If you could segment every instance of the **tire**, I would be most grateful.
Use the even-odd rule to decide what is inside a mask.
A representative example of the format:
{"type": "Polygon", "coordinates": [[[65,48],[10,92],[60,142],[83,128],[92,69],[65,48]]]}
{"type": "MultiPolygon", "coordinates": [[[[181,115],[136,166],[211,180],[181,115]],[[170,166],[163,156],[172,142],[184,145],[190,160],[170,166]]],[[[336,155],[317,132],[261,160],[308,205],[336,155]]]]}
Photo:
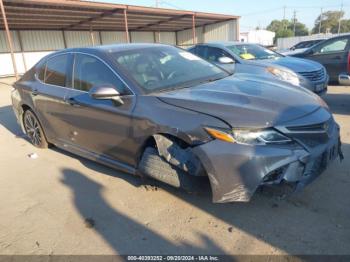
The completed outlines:
{"type": "Polygon", "coordinates": [[[183,189],[189,192],[196,192],[200,191],[200,177],[196,177],[190,175],[184,171],[170,164],[163,159],[158,153],[157,149],[151,147],[147,147],[144,152],[138,167],[139,171],[142,174],[177,188],[183,189]]]}
{"type": "Polygon", "coordinates": [[[49,144],[46,138],[42,127],[38,119],[33,112],[29,109],[24,112],[23,119],[23,125],[27,135],[31,143],[36,147],[44,149],[49,147],[49,144]]]}

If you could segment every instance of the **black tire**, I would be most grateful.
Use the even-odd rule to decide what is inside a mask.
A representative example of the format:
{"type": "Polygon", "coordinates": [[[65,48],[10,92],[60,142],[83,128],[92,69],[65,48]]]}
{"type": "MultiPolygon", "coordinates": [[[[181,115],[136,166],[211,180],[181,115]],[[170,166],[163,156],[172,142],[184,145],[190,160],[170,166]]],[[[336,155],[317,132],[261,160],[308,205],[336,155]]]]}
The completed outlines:
{"type": "Polygon", "coordinates": [[[24,112],[23,119],[23,125],[27,135],[31,143],[36,147],[44,149],[49,147],[49,144],[46,138],[42,127],[38,119],[33,112],[29,109],[24,112]]]}
{"type": "Polygon", "coordinates": [[[201,190],[200,181],[200,177],[191,176],[184,171],[170,164],[163,159],[158,153],[157,149],[151,147],[147,147],[144,152],[142,156],[141,160],[139,164],[139,172],[144,175],[165,183],[174,187],[183,189],[189,192],[198,192],[201,190]]]}

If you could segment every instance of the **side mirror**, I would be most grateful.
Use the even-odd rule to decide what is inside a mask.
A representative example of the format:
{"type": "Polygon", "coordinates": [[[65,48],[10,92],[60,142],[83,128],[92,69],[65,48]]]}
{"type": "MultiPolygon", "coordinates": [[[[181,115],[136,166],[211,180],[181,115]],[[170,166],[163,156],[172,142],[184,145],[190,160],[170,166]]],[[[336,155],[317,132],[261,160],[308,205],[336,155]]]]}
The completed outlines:
{"type": "Polygon", "coordinates": [[[307,50],[306,53],[308,55],[312,55],[316,52],[311,48],[307,50]]]}
{"type": "Polygon", "coordinates": [[[224,64],[231,64],[235,63],[233,59],[229,57],[220,57],[218,60],[219,63],[224,64]]]}
{"type": "Polygon", "coordinates": [[[89,92],[90,97],[97,100],[112,100],[117,103],[122,105],[124,103],[120,97],[120,93],[112,86],[98,86],[91,88],[89,92]]]}

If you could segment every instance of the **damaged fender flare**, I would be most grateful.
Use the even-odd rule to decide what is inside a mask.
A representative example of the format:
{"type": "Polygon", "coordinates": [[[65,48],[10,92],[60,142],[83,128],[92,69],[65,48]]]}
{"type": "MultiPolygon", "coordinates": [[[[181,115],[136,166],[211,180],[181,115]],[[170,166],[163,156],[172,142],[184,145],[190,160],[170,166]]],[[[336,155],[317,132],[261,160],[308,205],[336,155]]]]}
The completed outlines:
{"type": "Polygon", "coordinates": [[[191,147],[182,148],[177,142],[170,138],[160,134],[157,134],[152,136],[154,137],[156,143],[158,152],[161,157],[167,162],[176,167],[186,172],[191,175],[198,176],[204,175],[205,172],[201,163],[197,156],[193,153],[191,147]]]}

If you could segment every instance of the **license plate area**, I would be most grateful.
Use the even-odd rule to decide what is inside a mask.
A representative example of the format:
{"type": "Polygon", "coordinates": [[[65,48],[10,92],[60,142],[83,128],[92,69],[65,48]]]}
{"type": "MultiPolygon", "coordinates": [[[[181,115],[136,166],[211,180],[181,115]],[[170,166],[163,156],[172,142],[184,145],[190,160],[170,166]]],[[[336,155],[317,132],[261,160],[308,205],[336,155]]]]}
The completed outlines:
{"type": "Polygon", "coordinates": [[[332,161],[337,158],[339,150],[339,145],[338,143],[334,145],[327,150],[328,159],[326,160],[331,161],[332,161]]]}
{"type": "Polygon", "coordinates": [[[325,85],[323,84],[318,84],[317,86],[316,84],[315,91],[323,91],[321,90],[325,89],[325,85]]]}

